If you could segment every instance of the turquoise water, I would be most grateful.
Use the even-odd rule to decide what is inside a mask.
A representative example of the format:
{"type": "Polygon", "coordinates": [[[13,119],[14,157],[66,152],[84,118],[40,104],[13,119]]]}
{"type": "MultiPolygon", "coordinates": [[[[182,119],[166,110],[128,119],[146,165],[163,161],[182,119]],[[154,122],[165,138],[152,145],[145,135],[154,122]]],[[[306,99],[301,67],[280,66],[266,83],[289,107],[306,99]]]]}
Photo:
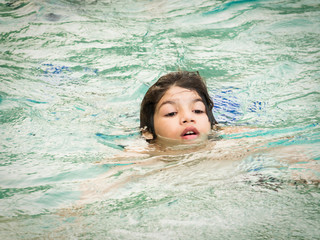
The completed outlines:
{"type": "Polygon", "coordinates": [[[320,136],[319,117],[320,99],[320,8],[319,1],[242,0],[234,1],[171,1],[129,0],[125,1],[61,0],[14,0],[0,2],[0,121],[1,125],[0,200],[0,239],[315,239],[319,238],[320,202],[319,180],[320,136]],[[112,157],[122,154],[124,146],[145,146],[138,133],[139,119],[139,105],[148,87],[162,75],[180,68],[199,72],[206,79],[210,94],[215,102],[214,115],[222,125],[253,127],[252,132],[225,134],[210,148],[191,153],[158,157],[134,156],[123,159],[112,157]],[[153,162],[147,165],[131,165],[132,161],[153,162]]]}

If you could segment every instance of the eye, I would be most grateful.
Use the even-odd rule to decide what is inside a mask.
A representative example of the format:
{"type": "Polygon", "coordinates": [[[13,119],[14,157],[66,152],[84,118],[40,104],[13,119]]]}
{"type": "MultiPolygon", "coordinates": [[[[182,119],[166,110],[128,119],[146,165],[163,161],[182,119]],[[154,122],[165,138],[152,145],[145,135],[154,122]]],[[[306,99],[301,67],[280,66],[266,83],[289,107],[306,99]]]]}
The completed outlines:
{"type": "Polygon", "coordinates": [[[197,109],[192,111],[195,113],[198,114],[201,114],[205,112],[202,110],[197,109]]]}
{"type": "Polygon", "coordinates": [[[172,117],[176,115],[178,113],[176,112],[171,112],[164,115],[167,117],[172,117]]]}

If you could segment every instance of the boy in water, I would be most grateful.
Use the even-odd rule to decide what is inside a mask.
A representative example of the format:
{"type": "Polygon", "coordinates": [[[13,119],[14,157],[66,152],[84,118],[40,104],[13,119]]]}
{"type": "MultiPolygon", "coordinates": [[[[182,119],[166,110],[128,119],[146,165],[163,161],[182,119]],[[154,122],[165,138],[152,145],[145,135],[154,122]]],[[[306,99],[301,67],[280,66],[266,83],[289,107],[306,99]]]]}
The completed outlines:
{"type": "MultiPolygon", "coordinates": [[[[84,190],[89,198],[118,188],[122,185],[134,180],[151,175],[156,174],[164,170],[174,169],[175,167],[184,166],[179,164],[167,164],[167,161],[171,161],[170,155],[191,153],[197,150],[197,146],[203,147],[202,143],[206,143],[213,130],[219,130],[220,133],[224,134],[248,131],[252,131],[253,129],[241,127],[229,127],[221,129],[217,127],[217,122],[212,114],[213,103],[208,93],[205,83],[198,72],[179,71],[170,73],[163,76],[153,85],[149,89],[142,100],[140,112],[140,126],[142,136],[150,143],[148,147],[140,149],[134,148],[131,150],[126,148],[126,154],[107,160],[110,163],[123,163],[111,169],[105,174],[96,179],[84,190]],[[150,155],[158,155],[158,157],[142,157],[140,153],[150,155]],[[137,158],[134,158],[135,154],[139,154],[137,158]],[[132,169],[129,171],[123,171],[126,169],[132,169]],[[187,148],[180,148],[185,145],[187,148]],[[167,155],[168,158],[160,155],[167,155]],[[191,143],[195,147],[190,147],[191,143]],[[121,179],[117,177],[121,174],[121,179]],[[104,179],[108,179],[107,184],[104,179]],[[148,168],[141,169],[148,166],[148,168]]],[[[232,139],[223,139],[220,141],[211,141],[207,149],[204,148],[206,154],[206,158],[188,158],[184,159],[184,163],[193,162],[201,168],[201,163],[204,170],[220,167],[233,167],[233,162],[237,160],[245,159],[245,157],[256,152],[267,152],[268,148],[263,146],[271,139],[258,138],[232,139]],[[209,159],[212,161],[201,161],[204,159],[209,159]]],[[[300,154],[297,159],[292,159],[292,148],[279,148],[275,153],[276,158],[279,154],[277,153],[286,153],[285,150],[290,151],[290,154],[286,155],[280,160],[290,159],[292,166],[295,166],[293,162],[299,162],[304,159],[308,160],[305,156],[300,154]]],[[[293,172],[293,179],[301,181],[319,181],[316,176],[302,175],[306,172],[293,172]]],[[[316,169],[314,165],[306,164],[305,168],[316,169]]],[[[173,160],[178,159],[182,158],[173,158],[173,160]]]]}

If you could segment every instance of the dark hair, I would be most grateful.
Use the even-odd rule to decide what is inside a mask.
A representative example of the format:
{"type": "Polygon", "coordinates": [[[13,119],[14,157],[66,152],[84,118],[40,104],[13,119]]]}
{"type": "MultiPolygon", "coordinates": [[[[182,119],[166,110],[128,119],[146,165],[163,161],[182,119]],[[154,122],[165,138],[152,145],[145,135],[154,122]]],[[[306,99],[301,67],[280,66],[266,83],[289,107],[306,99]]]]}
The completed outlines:
{"type": "Polygon", "coordinates": [[[206,113],[208,117],[212,128],[217,122],[213,116],[212,109],[214,104],[209,95],[207,89],[206,85],[204,81],[198,72],[178,71],[180,72],[175,72],[169,73],[159,78],[158,81],[149,88],[142,101],[140,111],[140,127],[142,133],[147,132],[151,133],[154,140],[156,137],[154,126],[154,115],[156,106],[165,93],[170,87],[175,86],[191,90],[196,91],[201,98],[204,103],[206,109],[206,113]]]}

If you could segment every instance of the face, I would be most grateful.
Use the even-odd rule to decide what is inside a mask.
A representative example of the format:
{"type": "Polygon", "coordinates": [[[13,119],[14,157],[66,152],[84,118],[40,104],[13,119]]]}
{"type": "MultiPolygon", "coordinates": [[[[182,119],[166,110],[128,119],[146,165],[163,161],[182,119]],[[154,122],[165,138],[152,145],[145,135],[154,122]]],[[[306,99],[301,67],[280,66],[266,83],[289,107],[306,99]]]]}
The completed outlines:
{"type": "Polygon", "coordinates": [[[175,86],[173,86],[167,90],[156,106],[154,117],[154,128],[157,136],[178,140],[191,141],[197,139],[201,136],[208,135],[211,130],[211,125],[207,115],[205,106],[201,98],[196,91],[191,90],[175,86]]]}

